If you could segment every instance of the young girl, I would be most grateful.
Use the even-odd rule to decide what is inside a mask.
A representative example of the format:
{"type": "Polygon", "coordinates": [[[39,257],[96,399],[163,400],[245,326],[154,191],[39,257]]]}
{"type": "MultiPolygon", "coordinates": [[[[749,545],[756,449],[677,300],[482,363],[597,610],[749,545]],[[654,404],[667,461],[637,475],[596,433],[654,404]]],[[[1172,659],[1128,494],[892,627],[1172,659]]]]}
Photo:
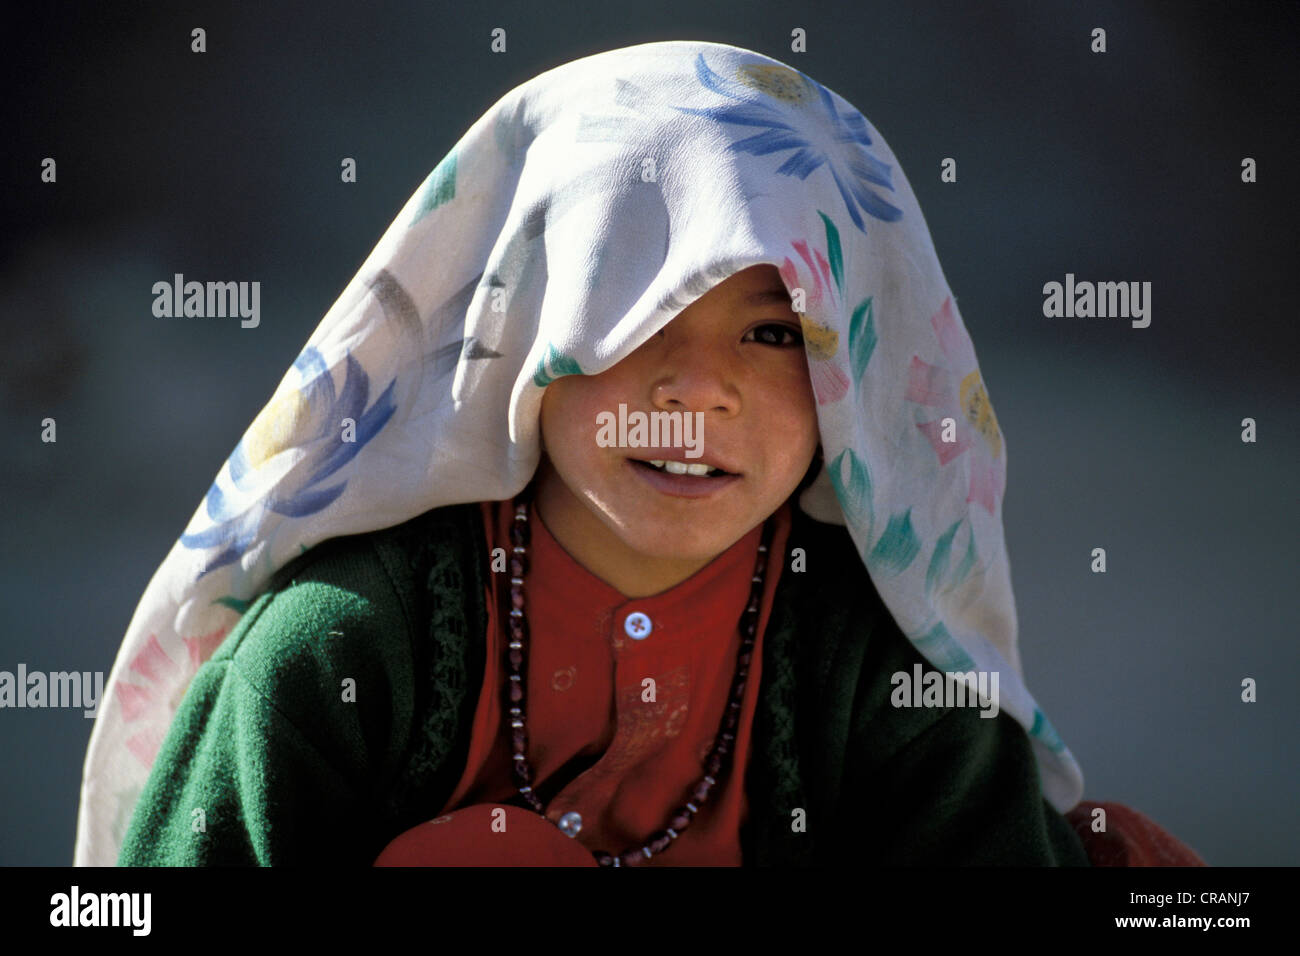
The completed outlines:
{"type": "Polygon", "coordinates": [[[1001,513],[1007,448],[913,193],[885,142],[852,105],[798,71],[757,53],[721,44],[672,41],[607,52],[550,70],[507,94],[477,121],[416,191],[242,439],[143,597],[116,662],[86,761],[77,849],[78,864],[562,864],[567,865],[1088,864],[1063,814],[1082,796],[1081,772],[1023,683],[1001,513]]]}

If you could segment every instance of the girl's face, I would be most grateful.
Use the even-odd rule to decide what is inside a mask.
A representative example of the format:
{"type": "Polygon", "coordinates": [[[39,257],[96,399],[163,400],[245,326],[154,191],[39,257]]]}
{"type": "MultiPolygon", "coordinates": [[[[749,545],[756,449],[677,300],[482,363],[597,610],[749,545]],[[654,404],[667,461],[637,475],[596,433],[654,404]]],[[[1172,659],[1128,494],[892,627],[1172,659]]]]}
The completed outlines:
{"type": "Polygon", "coordinates": [[[562,376],[546,388],[541,407],[543,458],[538,471],[538,507],[549,531],[581,562],[604,577],[630,597],[656,593],[709,562],[774,512],[788,498],[808,470],[820,438],[799,320],[775,266],[758,264],[716,285],[632,354],[598,376],[562,376]],[[602,447],[598,417],[603,413],[618,421],[620,403],[626,406],[630,435],[635,413],[678,412],[703,428],[691,437],[694,448],[679,447],[669,454],[651,454],[639,447],[602,447]],[[739,477],[689,479],[701,485],[718,480],[718,485],[702,497],[679,497],[660,489],[658,478],[633,461],[660,457],[690,463],[716,461],[739,477]]]}

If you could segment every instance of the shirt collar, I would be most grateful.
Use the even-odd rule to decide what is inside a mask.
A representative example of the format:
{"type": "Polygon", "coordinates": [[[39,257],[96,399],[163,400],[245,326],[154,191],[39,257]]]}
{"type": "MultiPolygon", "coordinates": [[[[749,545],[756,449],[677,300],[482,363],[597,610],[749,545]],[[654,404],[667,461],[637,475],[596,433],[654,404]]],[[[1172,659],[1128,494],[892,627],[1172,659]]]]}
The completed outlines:
{"type": "Polygon", "coordinates": [[[751,591],[763,526],[757,525],[693,575],[669,589],[647,597],[629,598],[580,564],[555,539],[534,508],[530,510],[531,538],[528,575],[529,607],[552,614],[562,614],[566,620],[589,623],[617,648],[653,647],[658,649],[707,640],[717,641],[719,631],[728,633],[737,628],[751,591]]]}

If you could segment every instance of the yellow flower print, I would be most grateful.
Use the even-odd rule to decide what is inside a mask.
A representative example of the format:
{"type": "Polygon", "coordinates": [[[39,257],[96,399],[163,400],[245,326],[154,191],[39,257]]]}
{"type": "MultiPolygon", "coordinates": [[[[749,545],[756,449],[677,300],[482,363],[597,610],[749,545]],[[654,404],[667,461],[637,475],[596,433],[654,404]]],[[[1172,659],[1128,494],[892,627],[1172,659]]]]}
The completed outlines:
{"type": "Polygon", "coordinates": [[[744,84],[785,102],[795,104],[807,102],[813,97],[811,91],[805,80],[798,72],[783,66],[763,64],[748,64],[737,69],[737,78],[744,84]]]}

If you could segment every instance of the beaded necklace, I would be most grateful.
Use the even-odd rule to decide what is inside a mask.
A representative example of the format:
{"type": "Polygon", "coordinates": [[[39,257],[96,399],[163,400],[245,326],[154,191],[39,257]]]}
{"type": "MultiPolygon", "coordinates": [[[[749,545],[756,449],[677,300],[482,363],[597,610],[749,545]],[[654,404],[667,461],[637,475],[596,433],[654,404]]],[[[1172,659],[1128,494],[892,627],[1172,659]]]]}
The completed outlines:
{"type": "MultiPolygon", "coordinates": [[[[690,793],[690,798],[671,815],[665,828],[648,835],[644,844],[615,855],[601,849],[592,852],[600,866],[637,866],[666,850],[692,822],[712,790],[731,767],[734,740],[755,641],[769,546],[775,529],[771,519],[764,526],[753,575],[749,600],[739,620],[742,637],[728,703],[714,745],[704,765],[705,773],[690,793]]],[[[513,774],[519,785],[518,791],[531,809],[544,816],[545,807],[532,788],[532,769],[527,758],[526,702],[525,687],[528,629],[525,611],[524,584],[528,568],[527,551],[529,543],[529,502],[516,497],[514,520],[511,526],[512,555],[510,561],[511,607],[508,618],[511,638],[508,645],[509,680],[507,718],[512,729],[513,774]]],[[[577,814],[566,814],[556,826],[569,837],[575,837],[581,825],[569,819],[577,814]]]]}

